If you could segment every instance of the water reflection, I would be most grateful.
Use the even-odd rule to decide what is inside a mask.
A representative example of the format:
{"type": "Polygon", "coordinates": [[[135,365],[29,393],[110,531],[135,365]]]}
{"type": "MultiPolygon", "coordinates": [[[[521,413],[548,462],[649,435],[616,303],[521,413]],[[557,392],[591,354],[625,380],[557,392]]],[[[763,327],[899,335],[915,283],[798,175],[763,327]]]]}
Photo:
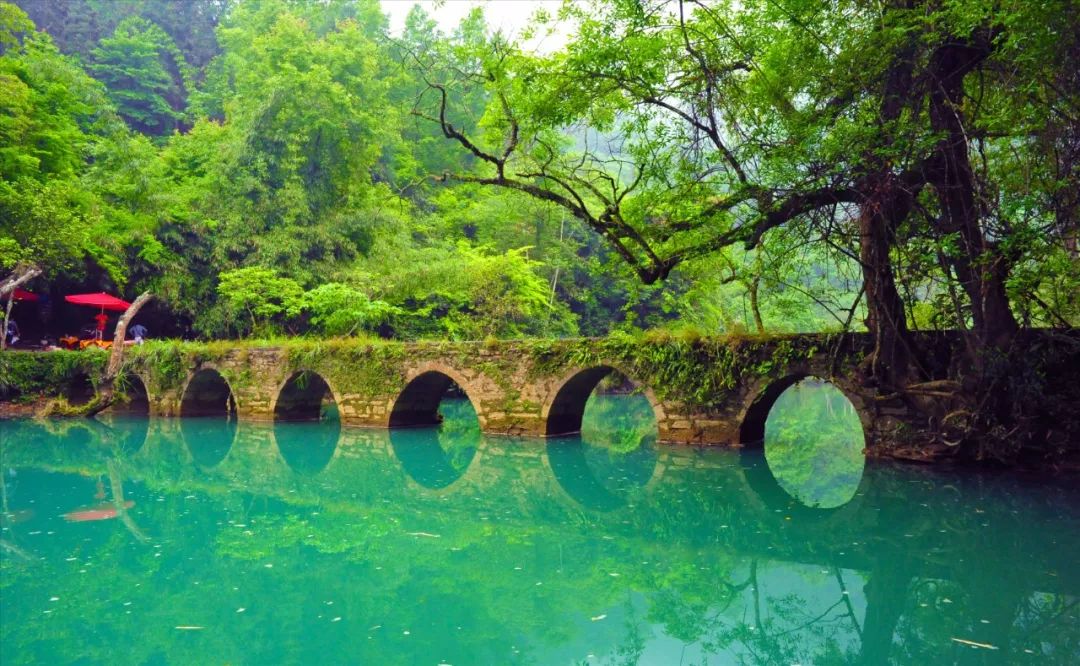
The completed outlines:
{"type": "Polygon", "coordinates": [[[781,393],[770,409],[765,425],[764,456],[768,469],[781,488],[806,507],[824,509],[840,507],[852,499],[859,487],[865,465],[863,428],[853,406],[838,388],[827,382],[810,377],[793,384],[781,393]]]}
{"type": "Polygon", "coordinates": [[[394,454],[411,479],[420,485],[430,489],[440,489],[448,487],[461,478],[472,461],[480,444],[482,436],[474,407],[467,398],[446,398],[439,403],[438,412],[443,422],[437,426],[394,429],[389,432],[394,454]]]}
{"type": "Polygon", "coordinates": [[[183,440],[192,458],[198,465],[208,468],[213,467],[221,463],[229,453],[236,438],[238,427],[236,418],[209,416],[183,418],[179,421],[183,440]]]}
{"type": "Polygon", "coordinates": [[[300,474],[313,475],[322,471],[334,456],[341,433],[340,421],[334,418],[316,422],[314,428],[309,424],[290,422],[279,422],[274,424],[274,436],[278,451],[291,469],[300,474]]]}
{"type": "Polygon", "coordinates": [[[109,432],[106,436],[124,455],[132,455],[138,452],[147,441],[150,421],[146,418],[126,415],[107,416],[102,420],[109,432]]]}
{"type": "MultiPolygon", "coordinates": [[[[226,428],[200,435],[228,442],[230,463],[205,471],[184,457],[182,440],[191,447],[190,420],[154,421],[139,455],[127,456],[100,444],[110,431],[74,424],[0,423],[0,468],[4,503],[0,650],[11,663],[109,662],[120,644],[132,663],[158,663],[175,654],[192,663],[547,663],[917,664],[996,660],[1002,663],[1077,663],[1080,631],[1076,600],[1080,594],[1080,491],[1072,485],[877,465],[867,468],[860,500],[844,506],[843,520],[816,521],[757,502],[738,455],[724,451],[666,450],[662,477],[650,442],[625,453],[580,441],[578,465],[593,476],[592,492],[620,501],[604,512],[562,501],[540,457],[542,442],[500,439],[475,458],[476,435],[465,435],[466,464],[455,463],[452,428],[444,429],[429,462],[404,442],[388,448],[385,431],[349,430],[337,457],[315,480],[298,478],[272,452],[273,425],[245,425],[243,437],[226,428]],[[469,469],[469,481],[432,494],[401,476],[415,467],[469,469]],[[130,516],[69,524],[60,515],[118,499],[130,516]]],[[[292,424],[310,439],[326,429],[322,424],[292,424]]]]}
{"type": "Polygon", "coordinates": [[[625,505],[633,494],[646,486],[652,478],[657,464],[657,428],[651,405],[642,395],[613,395],[595,394],[590,397],[585,409],[580,436],[553,438],[548,440],[546,450],[549,465],[557,481],[567,494],[584,507],[601,511],[609,511],[625,505]]]}

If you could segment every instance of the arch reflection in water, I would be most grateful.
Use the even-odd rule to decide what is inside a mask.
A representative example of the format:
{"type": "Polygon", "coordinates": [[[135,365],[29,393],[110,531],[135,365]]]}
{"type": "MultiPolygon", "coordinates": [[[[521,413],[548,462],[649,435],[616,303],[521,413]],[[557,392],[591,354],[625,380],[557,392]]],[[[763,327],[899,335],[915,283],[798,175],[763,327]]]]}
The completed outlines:
{"type": "Polygon", "coordinates": [[[216,417],[209,416],[185,418],[181,420],[181,431],[183,439],[193,460],[200,466],[209,468],[220,464],[227,456],[235,440],[238,428],[236,420],[226,417],[216,417]]]}
{"type": "Polygon", "coordinates": [[[116,414],[108,417],[106,423],[110,430],[109,437],[123,454],[131,455],[139,451],[143,446],[148,438],[149,426],[149,420],[144,416],[128,414],[116,414]]]}
{"type": "Polygon", "coordinates": [[[294,472],[311,475],[321,471],[328,465],[334,454],[340,437],[340,419],[333,393],[326,381],[318,374],[306,370],[295,373],[283,386],[276,401],[274,409],[274,436],[279,453],[294,472]]]}
{"type": "Polygon", "coordinates": [[[566,493],[581,505],[595,510],[608,511],[626,505],[630,497],[648,484],[655,472],[658,456],[656,446],[657,428],[652,406],[643,395],[593,393],[584,410],[580,436],[549,439],[547,445],[548,462],[557,481],[566,493]]]}
{"type": "Polygon", "coordinates": [[[182,437],[194,461],[202,467],[212,467],[224,460],[232,446],[237,433],[236,412],[236,402],[230,387],[223,377],[215,369],[203,368],[193,376],[185,389],[181,403],[181,428],[182,437]]]}
{"type": "Polygon", "coordinates": [[[341,430],[340,422],[335,418],[324,422],[304,423],[279,422],[274,424],[274,436],[279,453],[291,469],[300,474],[313,475],[325,469],[334,455],[340,438],[341,430]]]}
{"type": "Polygon", "coordinates": [[[860,419],[853,405],[840,390],[829,382],[813,377],[790,377],[771,386],[751,409],[743,429],[745,438],[747,432],[762,432],[763,452],[750,450],[746,456],[757,473],[748,474],[748,478],[765,485],[769,480],[805,508],[828,509],[843,506],[853,498],[862,480],[865,465],[864,434],[860,419]],[[768,416],[762,419],[764,409],[768,416]]]}
{"type": "Polygon", "coordinates": [[[409,476],[421,486],[432,489],[446,488],[462,477],[474,458],[482,437],[474,407],[467,398],[445,398],[438,404],[438,412],[442,420],[438,426],[390,430],[391,444],[395,455],[409,476]]]}

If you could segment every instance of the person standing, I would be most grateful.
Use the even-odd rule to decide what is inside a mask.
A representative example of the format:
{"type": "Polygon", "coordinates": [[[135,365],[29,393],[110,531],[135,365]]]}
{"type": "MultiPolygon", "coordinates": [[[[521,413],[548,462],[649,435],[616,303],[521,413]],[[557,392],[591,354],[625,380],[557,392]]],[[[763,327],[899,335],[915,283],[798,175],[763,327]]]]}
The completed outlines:
{"type": "Polygon", "coordinates": [[[134,339],[135,343],[140,345],[143,344],[145,338],[148,337],[148,329],[141,324],[136,324],[129,329],[129,330],[134,339]]]}
{"type": "Polygon", "coordinates": [[[9,318],[7,324],[5,334],[7,338],[7,342],[8,346],[11,346],[18,342],[20,338],[20,332],[17,324],[15,320],[9,318]]]}
{"type": "Polygon", "coordinates": [[[105,328],[108,321],[108,316],[103,311],[94,317],[96,323],[96,336],[98,340],[103,340],[105,328]]]}

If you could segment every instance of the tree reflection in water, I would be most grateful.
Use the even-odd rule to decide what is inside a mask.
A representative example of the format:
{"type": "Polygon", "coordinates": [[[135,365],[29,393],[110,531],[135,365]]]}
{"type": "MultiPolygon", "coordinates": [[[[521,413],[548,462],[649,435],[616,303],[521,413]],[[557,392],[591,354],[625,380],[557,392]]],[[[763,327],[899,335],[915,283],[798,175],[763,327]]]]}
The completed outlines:
{"type": "Polygon", "coordinates": [[[0,644],[13,662],[106,662],[121,644],[132,663],[152,663],[167,653],[191,663],[680,663],[792,664],[1077,663],[1080,629],[1077,613],[1080,495],[1068,484],[1025,484],[997,477],[875,465],[867,468],[863,496],[831,519],[813,520],[758,501],[736,453],[665,448],[648,483],[645,472],[587,463],[597,479],[634,483],[604,487],[628,500],[602,511],[556,499],[540,441],[499,439],[459,458],[440,445],[431,468],[469,469],[468,480],[432,494],[418,483],[402,483],[401,462],[384,431],[348,430],[339,456],[314,479],[294,474],[270,451],[271,426],[246,425],[226,464],[204,469],[179,454],[185,421],[152,424],[148,442],[133,456],[109,454],[108,432],[77,426],[0,423],[6,521],[3,539],[34,559],[4,554],[0,644]],[[106,478],[114,495],[134,501],[128,517],[150,541],[143,545],[120,519],[67,525],[57,514],[92,501],[96,478],[106,478]],[[195,636],[175,626],[206,626],[195,636]]]}
{"type": "Polygon", "coordinates": [[[549,464],[559,484],[575,501],[588,508],[604,511],[609,511],[624,505],[652,479],[657,463],[657,426],[651,405],[643,395],[613,395],[594,393],[586,403],[581,435],[549,439],[546,448],[549,464]]]}

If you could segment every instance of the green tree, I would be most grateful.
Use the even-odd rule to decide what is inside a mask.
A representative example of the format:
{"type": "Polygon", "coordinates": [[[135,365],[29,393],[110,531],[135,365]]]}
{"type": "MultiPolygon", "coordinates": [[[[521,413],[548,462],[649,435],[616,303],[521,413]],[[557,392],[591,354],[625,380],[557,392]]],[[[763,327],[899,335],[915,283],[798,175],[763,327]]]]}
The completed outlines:
{"type": "MultiPolygon", "coordinates": [[[[1005,7],[974,0],[939,8],[929,3],[867,7],[853,3],[824,13],[816,3],[593,3],[566,8],[579,28],[566,50],[544,58],[526,54],[497,36],[473,51],[471,66],[440,80],[438,64],[421,64],[433,75],[428,96],[416,112],[433,120],[483,166],[478,172],[458,171],[458,179],[520,191],[557,204],[599,232],[646,284],[667,277],[677,265],[740,243],[756,247],[769,231],[787,225],[807,226],[827,235],[858,233],[869,326],[879,343],[869,368],[878,381],[897,387],[916,375],[896,273],[907,268],[893,254],[901,240],[928,237],[938,244],[941,265],[927,276],[953,282],[972,331],[972,349],[1003,344],[1017,327],[1006,295],[1006,279],[1018,258],[1016,245],[1002,240],[1018,222],[996,211],[982,214],[974,199],[1002,200],[984,192],[975,175],[969,138],[974,127],[988,147],[1004,129],[986,106],[964,106],[975,93],[966,87],[973,71],[989,73],[1007,62],[1027,68],[1049,100],[1072,96],[1050,84],[1071,52],[1055,35],[1067,34],[1076,10],[1060,2],[1052,9],[1014,2],[1005,7]],[[474,133],[453,122],[459,88],[483,86],[492,98],[482,125],[474,133]],[[1039,65],[1017,49],[1029,39],[1044,56],[1039,65]],[[563,139],[566,129],[578,131],[577,142],[563,139]]],[[[1054,103],[1031,104],[1007,93],[994,96],[1003,106],[1046,120],[1054,103]]],[[[1003,81],[1002,91],[1019,90],[1015,81],[1003,81]]],[[[1033,127],[1010,137],[1023,140],[1033,127]]]]}
{"type": "Polygon", "coordinates": [[[404,314],[404,311],[383,301],[370,299],[365,293],[348,285],[340,283],[325,283],[303,294],[303,309],[309,313],[311,323],[315,331],[328,336],[348,336],[360,331],[372,331],[389,322],[395,317],[404,314]]]}
{"type": "Polygon", "coordinates": [[[230,326],[242,336],[251,335],[266,335],[280,331],[283,324],[300,313],[303,301],[303,291],[293,279],[279,276],[274,270],[258,267],[248,267],[220,273],[217,290],[223,300],[220,306],[225,312],[224,317],[230,326]]]}
{"type": "Polygon", "coordinates": [[[90,67],[96,78],[105,84],[110,98],[125,121],[136,131],[155,136],[167,135],[177,128],[182,115],[185,95],[183,75],[187,73],[187,64],[169,36],[154,23],[138,17],[130,17],[120,22],[111,36],[102,39],[92,53],[93,63],[90,67]]]}
{"type": "Polygon", "coordinates": [[[117,282],[123,282],[122,234],[109,234],[101,201],[90,184],[83,181],[88,158],[97,145],[121,131],[99,85],[70,60],[59,53],[47,35],[33,32],[22,12],[8,3],[0,3],[0,9],[7,18],[0,30],[0,42],[8,45],[0,57],[0,244],[0,264],[9,265],[25,260],[41,266],[50,277],[66,272],[79,276],[90,264],[117,282]]]}

